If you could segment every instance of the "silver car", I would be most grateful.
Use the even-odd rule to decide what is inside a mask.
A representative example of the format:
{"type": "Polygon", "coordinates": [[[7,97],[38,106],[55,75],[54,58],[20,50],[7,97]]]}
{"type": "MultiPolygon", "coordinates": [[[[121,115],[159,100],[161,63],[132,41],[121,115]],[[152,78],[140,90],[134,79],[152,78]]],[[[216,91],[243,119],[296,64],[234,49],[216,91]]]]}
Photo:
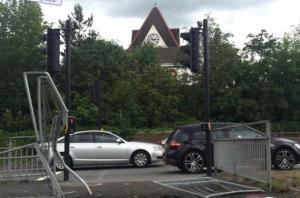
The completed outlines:
{"type": "MultiPolygon", "coordinates": [[[[70,136],[70,148],[71,166],[77,167],[80,166],[113,165],[129,164],[133,164],[137,167],[144,167],[149,164],[158,162],[164,159],[163,158],[164,148],[157,144],[148,143],[140,142],[128,142],[116,135],[112,133],[107,131],[90,130],[88,131],[80,131],[75,133],[70,136]]],[[[57,151],[63,155],[64,151],[64,137],[58,139],[57,144],[57,151]]],[[[59,164],[57,164],[57,168],[61,169],[63,167],[59,164]]]]}

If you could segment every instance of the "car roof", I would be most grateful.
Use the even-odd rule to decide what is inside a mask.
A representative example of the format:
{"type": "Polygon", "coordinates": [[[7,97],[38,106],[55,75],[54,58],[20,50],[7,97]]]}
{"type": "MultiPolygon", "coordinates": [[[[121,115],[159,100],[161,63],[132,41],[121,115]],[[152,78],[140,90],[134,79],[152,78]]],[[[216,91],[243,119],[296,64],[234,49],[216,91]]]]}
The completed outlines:
{"type": "MultiPolygon", "coordinates": [[[[188,131],[192,131],[197,128],[202,127],[200,126],[206,122],[201,122],[194,124],[184,125],[176,127],[176,129],[178,128],[188,132],[188,131]]],[[[212,126],[212,128],[219,127],[217,128],[222,127],[223,127],[227,125],[232,125],[237,123],[227,122],[211,122],[212,126]]]]}
{"type": "Polygon", "coordinates": [[[113,133],[109,131],[99,130],[85,130],[83,131],[77,131],[72,134],[86,133],[96,132],[97,133],[113,133]]]}
{"type": "MultiPolygon", "coordinates": [[[[99,133],[107,133],[111,134],[113,133],[109,131],[97,130],[86,130],[82,131],[77,131],[69,135],[71,135],[83,133],[89,133],[93,132],[96,133],[94,132],[99,133]]],[[[57,142],[58,141],[64,138],[64,136],[63,136],[59,138],[58,138],[57,142]]]]}

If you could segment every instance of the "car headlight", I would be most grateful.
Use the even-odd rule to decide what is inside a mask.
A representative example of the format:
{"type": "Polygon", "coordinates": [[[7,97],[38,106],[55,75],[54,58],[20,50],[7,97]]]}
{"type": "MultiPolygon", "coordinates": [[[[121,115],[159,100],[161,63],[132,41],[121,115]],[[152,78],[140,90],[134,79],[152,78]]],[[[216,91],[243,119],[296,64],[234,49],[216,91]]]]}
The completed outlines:
{"type": "Polygon", "coordinates": [[[162,151],[165,150],[161,147],[151,147],[155,150],[153,151],[162,151]]]}
{"type": "Polygon", "coordinates": [[[294,145],[299,151],[300,149],[300,144],[296,143],[294,145]]]}

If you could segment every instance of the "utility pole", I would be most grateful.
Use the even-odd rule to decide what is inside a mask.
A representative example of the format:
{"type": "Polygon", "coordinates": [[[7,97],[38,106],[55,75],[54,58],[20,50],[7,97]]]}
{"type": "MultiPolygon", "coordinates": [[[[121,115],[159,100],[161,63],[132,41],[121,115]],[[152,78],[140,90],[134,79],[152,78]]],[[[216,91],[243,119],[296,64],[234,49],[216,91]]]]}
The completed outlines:
{"type": "Polygon", "coordinates": [[[208,20],[204,18],[203,23],[203,37],[204,57],[204,65],[203,69],[204,77],[204,97],[205,101],[204,108],[204,121],[206,124],[205,128],[206,136],[206,146],[207,150],[206,154],[207,168],[207,176],[211,176],[212,170],[212,148],[211,135],[210,114],[210,103],[209,82],[209,68],[208,55],[209,57],[208,50],[208,20]]]}
{"type": "MultiPolygon", "coordinates": [[[[66,106],[69,111],[69,115],[70,114],[71,100],[70,101],[71,88],[70,84],[71,68],[71,34],[72,28],[71,21],[69,18],[66,22],[64,30],[65,31],[66,47],[65,66],[65,98],[66,106]]],[[[65,150],[64,154],[64,158],[65,162],[69,167],[70,165],[70,131],[69,126],[65,134],[64,150],[65,150]]],[[[65,168],[64,170],[64,181],[68,181],[69,179],[69,173],[65,168]]]]}

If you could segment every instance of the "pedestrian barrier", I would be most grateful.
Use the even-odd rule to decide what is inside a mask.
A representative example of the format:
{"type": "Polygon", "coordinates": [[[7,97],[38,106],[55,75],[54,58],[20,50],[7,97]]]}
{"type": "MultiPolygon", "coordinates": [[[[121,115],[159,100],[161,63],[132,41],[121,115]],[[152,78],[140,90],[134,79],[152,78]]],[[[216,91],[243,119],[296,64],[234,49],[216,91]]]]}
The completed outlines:
{"type": "Polygon", "coordinates": [[[31,115],[35,137],[31,139],[19,137],[3,139],[0,143],[5,146],[0,150],[0,181],[15,180],[31,180],[39,176],[45,176],[48,180],[54,196],[60,197],[64,197],[64,194],[61,189],[55,174],[57,161],[76,178],[82,183],[84,184],[90,194],[91,194],[91,190],[84,180],[73,171],[65,164],[63,159],[56,149],[56,142],[62,132],[64,132],[67,128],[68,111],[50,75],[46,72],[24,72],[25,87],[31,115]],[[27,141],[31,141],[28,145],[27,141]]]}
{"type": "Polygon", "coordinates": [[[261,182],[268,184],[269,189],[271,192],[271,138],[270,121],[262,121],[260,122],[251,123],[245,124],[233,124],[233,125],[215,129],[213,129],[214,137],[214,165],[216,169],[222,170],[233,174],[236,176],[241,176],[261,182]],[[258,135],[257,137],[253,137],[253,133],[247,133],[246,128],[247,129],[256,131],[254,127],[259,127],[261,131],[257,131],[258,135]],[[236,131],[239,131],[241,127],[244,127],[244,132],[245,134],[241,136],[235,136],[235,134],[241,134],[236,131]],[[217,133],[222,132],[221,138],[217,133]],[[265,129],[265,133],[261,133],[263,128],[265,129]],[[229,137],[224,136],[225,132],[229,137]]]}
{"type": "Polygon", "coordinates": [[[3,180],[5,181],[10,180],[21,180],[25,178],[36,178],[41,176],[45,176],[45,170],[42,165],[39,159],[39,157],[34,146],[34,144],[29,144],[27,145],[21,146],[14,148],[7,149],[4,151],[0,152],[0,181],[3,180]]]}

